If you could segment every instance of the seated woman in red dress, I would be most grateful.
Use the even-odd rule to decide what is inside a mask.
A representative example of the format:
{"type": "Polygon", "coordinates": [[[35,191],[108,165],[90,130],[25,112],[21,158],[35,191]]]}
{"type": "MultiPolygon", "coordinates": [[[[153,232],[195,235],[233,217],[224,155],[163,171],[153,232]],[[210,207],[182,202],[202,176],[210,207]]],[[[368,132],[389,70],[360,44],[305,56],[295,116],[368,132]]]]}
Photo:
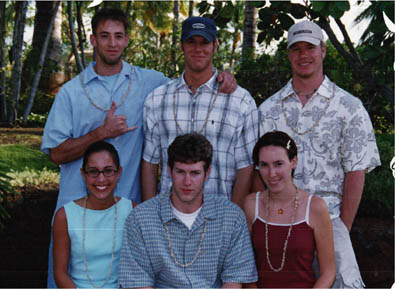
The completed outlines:
{"type": "Polygon", "coordinates": [[[258,141],[253,150],[253,159],[266,186],[264,191],[248,195],[245,201],[244,208],[254,248],[259,279],[256,284],[245,284],[245,287],[256,288],[330,288],[335,276],[334,250],[332,226],[326,203],[320,198],[312,195],[296,187],[293,182],[293,173],[297,163],[297,148],[295,142],[285,132],[275,131],[264,134],[258,141]],[[316,279],[312,265],[316,253],[321,272],[316,279]]]}

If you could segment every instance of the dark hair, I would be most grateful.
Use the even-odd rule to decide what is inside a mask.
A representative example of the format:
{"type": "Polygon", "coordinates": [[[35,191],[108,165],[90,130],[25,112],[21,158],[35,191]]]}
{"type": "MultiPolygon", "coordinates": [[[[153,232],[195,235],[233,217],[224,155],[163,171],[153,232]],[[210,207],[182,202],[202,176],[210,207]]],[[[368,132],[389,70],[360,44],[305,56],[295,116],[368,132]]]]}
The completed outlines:
{"type": "MultiPolygon", "coordinates": [[[[258,166],[259,162],[259,152],[261,148],[272,145],[273,146],[278,146],[283,148],[287,151],[288,157],[290,161],[297,155],[297,147],[293,139],[289,135],[284,132],[280,131],[274,131],[263,134],[265,135],[261,136],[255,145],[253,151],[253,161],[255,166],[258,166]]],[[[292,174],[293,177],[294,170],[293,169],[292,174]]]]}
{"type": "Polygon", "coordinates": [[[120,163],[119,156],[117,151],[113,145],[107,142],[103,141],[98,141],[88,146],[83,156],[83,162],[82,167],[84,170],[90,156],[94,153],[100,152],[104,151],[109,153],[111,156],[115,164],[117,169],[119,169],[120,165],[120,163]]]}
{"type": "Polygon", "coordinates": [[[92,24],[91,22],[92,28],[92,32],[95,36],[96,34],[96,30],[100,22],[108,20],[118,21],[122,23],[124,27],[125,31],[125,33],[127,33],[129,26],[126,15],[125,14],[122,10],[118,9],[110,8],[102,8],[96,12],[92,19],[92,24]]]}
{"type": "Polygon", "coordinates": [[[191,133],[182,135],[176,137],[172,143],[168,148],[168,165],[172,170],[175,162],[188,163],[196,163],[200,161],[205,162],[204,169],[206,172],[212,161],[213,148],[211,144],[206,137],[200,134],[196,133],[191,133]]]}

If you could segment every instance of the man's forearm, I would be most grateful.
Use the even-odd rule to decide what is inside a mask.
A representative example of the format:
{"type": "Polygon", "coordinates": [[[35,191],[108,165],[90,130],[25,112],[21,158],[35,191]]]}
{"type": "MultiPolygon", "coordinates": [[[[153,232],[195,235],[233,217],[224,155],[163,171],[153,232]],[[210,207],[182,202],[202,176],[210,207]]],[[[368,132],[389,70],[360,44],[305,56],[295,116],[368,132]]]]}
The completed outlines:
{"type": "Polygon", "coordinates": [[[345,173],[344,185],[343,190],[342,205],[341,214],[340,216],[342,220],[347,227],[350,232],[356,214],[359,206],[363,191],[365,176],[365,170],[361,170],[359,171],[354,171],[345,173]]]}
{"type": "Polygon", "coordinates": [[[100,127],[79,138],[72,139],[68,139],[56,147],[50,149],[50,157],[53,162],[58,165],[69,162],[73,161],[83,156],[85,151],[89,145],[97,141],[102,140],[105,138],[101,132],[100,127]]]}
{"type": "Polygon", "coordinates": [[[245,198],[249,192],[251,187],[253,171],[253,165],[240,169],[237,171],[235,184],[232,191],[232,201],[241,207],[243,206],[243,203],[245,198]]]}
{"type": "Polygon", "coordinates": [[[142,200],[145,201],[155,196],[156,196],[157,192],[158,172],[158,165],[149,163],[144,160],[142,160],[141,167],[141,176],[142,196],[142,200]]]}

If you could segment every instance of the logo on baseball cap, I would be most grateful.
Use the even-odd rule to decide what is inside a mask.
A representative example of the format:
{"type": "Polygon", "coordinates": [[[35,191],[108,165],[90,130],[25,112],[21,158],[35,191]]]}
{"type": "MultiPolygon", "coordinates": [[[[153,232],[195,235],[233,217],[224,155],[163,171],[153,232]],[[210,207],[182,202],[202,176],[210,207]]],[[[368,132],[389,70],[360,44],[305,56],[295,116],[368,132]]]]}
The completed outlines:
{"type": "Polygon", "coordinates": [[[199,35],[205,38],[210,42],[214,42],[216,38],[216,25],[214,21],[212,19],[204,17],[190,17],[183,22],[182,26],[182,30],[181,41],[184,42],[194,35],[199,35]]]}
{"type": "Polygon", "coordinates": [[[288,43],[287,48],[288,48],[293,44],[297,42],[301,42],[302,41],[310,43],[314,45],[319,45],[322,40],[323,42],[323,34],[321,28],[315,23],[311,21],[306,20],[304,21],[298,22],[291,26],[288,32],[288,43]]]}

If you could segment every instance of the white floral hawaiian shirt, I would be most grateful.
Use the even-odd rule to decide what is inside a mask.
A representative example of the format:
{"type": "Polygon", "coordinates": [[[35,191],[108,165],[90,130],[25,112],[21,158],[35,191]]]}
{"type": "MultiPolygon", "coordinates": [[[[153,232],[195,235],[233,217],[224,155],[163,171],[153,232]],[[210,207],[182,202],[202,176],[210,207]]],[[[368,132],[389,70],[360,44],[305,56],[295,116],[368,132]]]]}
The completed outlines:
{"type": "Polygon", "coordinates": [[[351,171],[364,170],[370,171],[381,164],[372,124],[369,116],[360,100],[342,89],[325,77],[320,87],[308,102],[303,106],[293,89],[291,80],[280,90],[261,104],[256,115],[258,123],[258,131],[259,137],[266,132],[275,130],[284,131],[294,139],[298,148],[298,163],[294,176],[294,181],[297,186],[324,199],[327,203],[331,217],[334,218],[340,215],[343,190],[344,174],[351,171]]]}

